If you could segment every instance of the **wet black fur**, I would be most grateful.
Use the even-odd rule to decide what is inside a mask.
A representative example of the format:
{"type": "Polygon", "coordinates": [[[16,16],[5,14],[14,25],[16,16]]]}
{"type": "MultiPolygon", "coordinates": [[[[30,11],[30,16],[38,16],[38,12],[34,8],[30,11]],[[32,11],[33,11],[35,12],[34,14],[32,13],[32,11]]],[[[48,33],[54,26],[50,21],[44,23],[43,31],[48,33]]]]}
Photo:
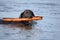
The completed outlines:
{"type": "MultiPolygon", "coordinates": [[[[30,10],[26,10],[20,14],[19,18],[31,18],[35,16],[33,12],[30,10]]],[[[28,21],[23,21],[25,22],[20,22],[26,26],[32,26],[32,20],[30,24],[28,21]]]]}

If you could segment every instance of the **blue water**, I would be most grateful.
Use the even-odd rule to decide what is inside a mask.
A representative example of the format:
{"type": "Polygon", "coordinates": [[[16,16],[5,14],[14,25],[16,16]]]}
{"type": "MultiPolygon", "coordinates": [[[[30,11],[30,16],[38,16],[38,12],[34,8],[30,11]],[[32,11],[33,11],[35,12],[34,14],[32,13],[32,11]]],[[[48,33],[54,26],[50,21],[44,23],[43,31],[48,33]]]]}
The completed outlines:
{"type": "Polygon", "coordinates": [[[6,25],[0,24],[0,40],[60,40],[60,0],[0,0],[0,19],[7,17],[12,18],[10,17],[14,18],[18,18],[21,12],[22,12],[26,9],[29,9],[33,11],[36,16],[38,15],[39,16],[43,16],[43,20],[36,21],[37,23],[38,24],[34,25],[33,29],[29,30],[23,30],[25,29],[22,30],[21,28],[17,28],[13,29],[14,28],[8,28],[12,25],[6,25]]]}

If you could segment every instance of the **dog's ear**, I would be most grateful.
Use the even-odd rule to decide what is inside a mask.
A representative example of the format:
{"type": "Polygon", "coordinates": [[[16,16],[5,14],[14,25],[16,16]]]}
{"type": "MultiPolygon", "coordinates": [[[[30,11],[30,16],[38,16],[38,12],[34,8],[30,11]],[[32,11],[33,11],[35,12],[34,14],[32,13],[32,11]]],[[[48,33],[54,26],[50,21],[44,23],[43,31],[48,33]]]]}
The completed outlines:
{"type": "Polygon", "coordinates": [[[31,10],[31,14],[33,18],[35,16],[33,12],[31,10]]]}
{"type": "Polygon", "coordinates": [[[19,17],[20,18],[22,18],[24,13],[25,12],[22,12],[19,17]]]}

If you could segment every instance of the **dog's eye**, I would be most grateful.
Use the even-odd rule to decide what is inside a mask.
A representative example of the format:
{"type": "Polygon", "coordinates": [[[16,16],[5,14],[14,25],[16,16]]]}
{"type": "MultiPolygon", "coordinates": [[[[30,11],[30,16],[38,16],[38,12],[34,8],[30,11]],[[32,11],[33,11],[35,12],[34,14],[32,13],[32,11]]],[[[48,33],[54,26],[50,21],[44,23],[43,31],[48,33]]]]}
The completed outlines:
{"type": "Polygon", "coordinates": [[[26,11],[23,13],[27,14],[30,12],[26,11]]]}
{"type": "Polygon", "coordinates": [[[25,12],[28,13],[30,12],[25,12]]]}

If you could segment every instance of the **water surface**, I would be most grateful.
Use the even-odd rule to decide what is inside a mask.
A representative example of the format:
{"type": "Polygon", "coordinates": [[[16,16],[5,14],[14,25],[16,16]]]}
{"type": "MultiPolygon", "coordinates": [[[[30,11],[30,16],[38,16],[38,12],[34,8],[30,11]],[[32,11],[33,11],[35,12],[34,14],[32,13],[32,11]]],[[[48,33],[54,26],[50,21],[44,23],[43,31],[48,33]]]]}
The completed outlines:
{"type": "Polygon", "coordinates": [[[33,29],[29,30],[23,30],[25,29],[22,30],[21,28],[17,28],[13,29],[14,28],[7,28],[12,25],[6,25],[0,24],[0,40],[60,40],[60,34],[59,36],[60,32],[60,0],[32,0],[34,1],[30,0],[29,1],[27,0],[13,0],[15,1],[11,0],[0,0],[0,19],[5,18],[3,17],[7,17],[12,18],[10,17],[14,18],[18,18],[21,12],[22,12],[26,9],[29,9],[33,11],[36,16],[38,15],[39,16],[43,16],[43,20],[36,21],[37,23],[38,24],[34,25],[33,29]]]}

